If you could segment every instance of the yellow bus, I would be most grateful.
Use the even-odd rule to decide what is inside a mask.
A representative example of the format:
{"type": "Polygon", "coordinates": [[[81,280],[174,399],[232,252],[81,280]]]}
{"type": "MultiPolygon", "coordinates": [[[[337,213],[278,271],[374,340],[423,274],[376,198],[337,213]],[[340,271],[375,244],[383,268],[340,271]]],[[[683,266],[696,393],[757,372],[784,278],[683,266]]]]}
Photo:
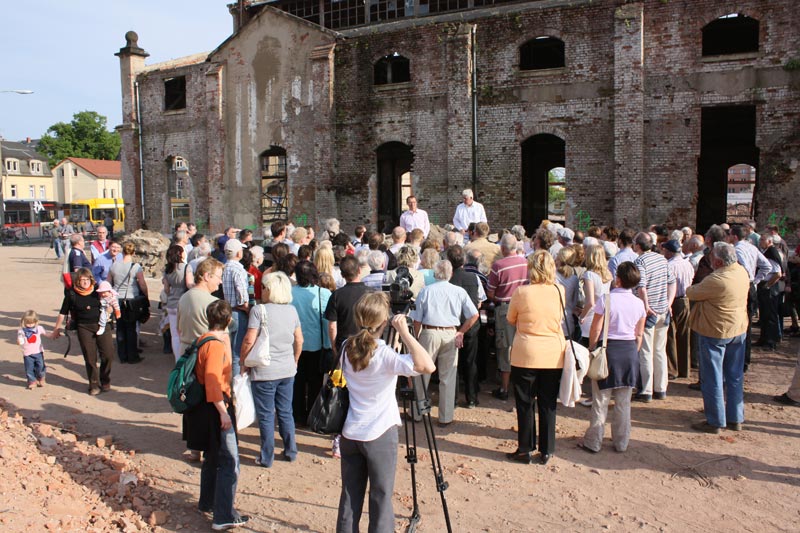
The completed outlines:
{"type": "Polygon", "coordinates": [[[91,221],[95,226],[103,224],[107,213],[111,215],[114,221],[113,227],[115,231],[123,231],[125,217],[124,208],[124,200],[121,198],[91,198],[89,199],[77,200],[71,203],[86,205],[88,208],[88,214],[87,219],[91,221]]]}

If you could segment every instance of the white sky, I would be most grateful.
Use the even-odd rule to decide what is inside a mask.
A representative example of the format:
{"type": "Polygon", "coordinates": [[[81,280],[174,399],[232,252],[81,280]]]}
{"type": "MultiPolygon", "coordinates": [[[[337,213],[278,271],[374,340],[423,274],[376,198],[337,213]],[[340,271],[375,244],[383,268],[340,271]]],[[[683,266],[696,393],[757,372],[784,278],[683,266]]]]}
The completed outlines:
{"type": "Polygon", "coordinates": [[[0,90],[19,89],[33,90],[35,94],[25,95],[0,92],[0,137],[13,141],[41,137],[50,126],[58,122],[69,122],[75,113],[85,110],[96,111],[108,118],[108,126],[111,130],[121,122],[121,95],[118,58],[112,55],[125,45],[124,34],[132,29],[139,34],[139,45],[149,53],[147,64],[212,50],[231,34],[232,24],[226,5],[234,0],[7,0],[2,3],[2,22],[0,26],[0,90]]]}

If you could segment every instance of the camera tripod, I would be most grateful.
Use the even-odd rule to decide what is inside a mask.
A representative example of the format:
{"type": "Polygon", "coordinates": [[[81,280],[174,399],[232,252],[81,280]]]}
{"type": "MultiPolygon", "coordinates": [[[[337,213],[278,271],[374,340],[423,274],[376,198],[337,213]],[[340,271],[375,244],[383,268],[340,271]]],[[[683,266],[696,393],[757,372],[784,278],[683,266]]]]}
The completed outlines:
{"type": "MultiPolygon", "coordinates": [[[[417,445],[417,430],[414,416],[415,406],[417,413],[421,418],[431,458],[431,462],[437,491],[440,495],[443,512],[448,533],[452,533],[452,528],[447,503],[444,492],[450,486],[444,479],[444,474],[433,428],[433,424],[430,413],[430,399],[420,376],[408,378],[405,386],[401,385],[399,389],[399,396],[402,401],[403,408],[404,428],[406,451],[406,461],[410,465],[413,505],[413,509],[406,531],[410,533],[414,533],[421,519],[418,502],[416,475],[416,466],[418,462],[417,445]],[[421,398],[417,398],[417,390],[421,391],[421,398]]],[[[385,335],[387,345],[395,348],[402,347],[398,334],[393,328],[387,328],[385,335]]],[[[411,305],[406,305],[402,313],[406,315],[411,305]]]]}

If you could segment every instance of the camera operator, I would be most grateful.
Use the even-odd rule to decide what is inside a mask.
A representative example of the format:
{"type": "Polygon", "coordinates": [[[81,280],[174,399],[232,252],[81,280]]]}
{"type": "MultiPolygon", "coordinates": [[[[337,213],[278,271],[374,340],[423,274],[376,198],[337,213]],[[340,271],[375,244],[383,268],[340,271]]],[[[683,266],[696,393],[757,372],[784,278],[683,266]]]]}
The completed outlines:
{"type": "Polygon", "coordinates": [[[369,531],[388,532],[394,531],[395,522],[392,501],[397,458],[398,440],[397,426],[402,425],[395,395],[397,376],[415,376],[433,373],[435,367],[430,355],[409,331],[405,315],[397,313],[390,322],[411,354],[398,354],[381,339],[390,317],[389,299],[387,293],[375,292],[364,295],[354,306],[355,323],[360,330],[346,342],[343,370],[349,392],[350,404],[341,439],[341,463],[342,485],[336,528],[336,532],[358,531],[367,482],[370,486],[369,505],[369,531]]]}
{"type": "MultiPolygon", "coordinates": [[[[478,333],[480,329],[480,321],[476,320],[473,326],[466,331],[463,338],[463,345],[458,354],[458,374],[464,377],[466,406],[470,409],[478,406],[478,397],[477,366],[476,361],[478,345],[478,333]]],[[[479,278],[476,274],[466,271],[463,267],[465,258],[463,247],[456,245],[447,249],[447,257],[453,267],[453,274],[449,283],[462,288],[466,291],[475,307],[480,309],[481,303],[486,300],[486,295],[479,278]]],[[[461,316],[461,323],[465,322],[465,317],[461,316]]]]}
{"type": "Polygon", "coordinates": [[[416,298],[424,286],[424,277],[422,273],[418,271],[415,267],[419,261],[418,255],[412,246],[406,245],[400,249],[396,256],[398,269],[387,271],[384,282],[390,285],[394,283],[397,277],[399,267],[406,267],[408,273],[413,280],[409,288],[414,299],[416,298]]]}
{"type": "MultiPolygon", "coordinates": [[[[449,260],[442,260],[435,265],[434,274],[437,282],[422,289],[416,301],[416,308],[409,313],[414,322],[414,330],[421,343],[437,363],[439,368],[439,425],[443,427],[449,425],[453,419],[457,378],[458,349],[463,346],[465,333],[469,331],[478,319],[478,311],[466,291],[462,288],[448,282],[453,275],[453,268],[449,260]]],[[[429,376],[423,376],[425,391],[429,382],[429,376]]],[[[420,401],[424,396],[422,391],[414,389],[420,401]]],[[[415,418],[420,420],[421,414],[415,410],[415,418]]]]}

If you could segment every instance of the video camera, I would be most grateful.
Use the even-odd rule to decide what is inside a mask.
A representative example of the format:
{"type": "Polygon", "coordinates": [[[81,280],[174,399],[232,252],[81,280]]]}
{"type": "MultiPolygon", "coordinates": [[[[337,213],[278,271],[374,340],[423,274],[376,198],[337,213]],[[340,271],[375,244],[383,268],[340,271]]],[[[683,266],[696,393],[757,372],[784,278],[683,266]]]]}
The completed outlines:
{"type": "Polygon", "coordinates": [[[413,277],[407,267],[403,266],[399,266],[395,272],[395,281],[389,285],[390,300],[394,310],[395,306],[405,306],[411,303],[413,299],[413,294],[410,288],[414,281],[413,277]]]}

